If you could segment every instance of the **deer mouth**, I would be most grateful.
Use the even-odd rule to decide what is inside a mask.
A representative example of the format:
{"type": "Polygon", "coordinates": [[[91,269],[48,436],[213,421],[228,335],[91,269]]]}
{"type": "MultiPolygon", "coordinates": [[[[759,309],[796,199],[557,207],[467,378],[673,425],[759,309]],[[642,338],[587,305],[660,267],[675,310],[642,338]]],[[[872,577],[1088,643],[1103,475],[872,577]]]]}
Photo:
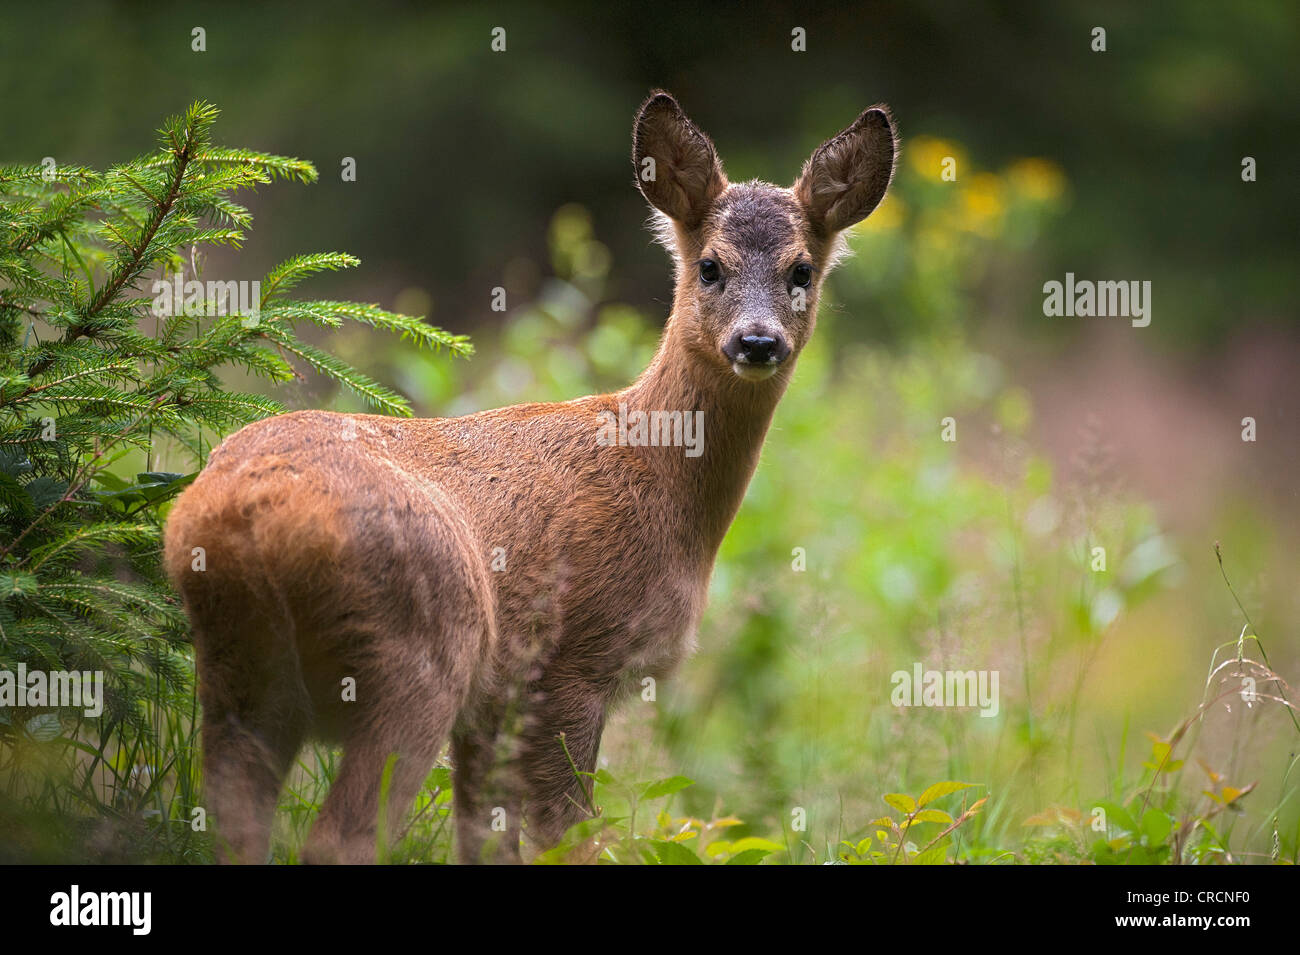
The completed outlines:
{"type": "Polygon", "coordinates": [[[776,371],[779,366],[779,362],[772,362],[761,364],[756,364],[737,360],[731,363],[731,367],[736,375],[746,380],[753,381],[760,381],[771,377],[776,371]]]}

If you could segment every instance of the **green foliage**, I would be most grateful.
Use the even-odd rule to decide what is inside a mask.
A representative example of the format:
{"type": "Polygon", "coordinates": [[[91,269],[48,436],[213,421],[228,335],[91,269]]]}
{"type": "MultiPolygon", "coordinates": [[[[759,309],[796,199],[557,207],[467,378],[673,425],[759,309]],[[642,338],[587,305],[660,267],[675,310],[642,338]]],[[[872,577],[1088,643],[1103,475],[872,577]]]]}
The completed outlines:
{"type": "MultiPolygon", "coordinates": [[[[1152,509],[1118,487],[1095,430],[1074,435],[1080,473],[1066,478],[1034,446],[1035,408],[1009,369],[969,341],[963,329],[981,308],[980,276],[1024,270],[1029,246],[1068,189],[1056,167],[1029,159],[992,174],[969,165],[959,145],[913,135],[890,200],[850,238],[857,252],[832,278],[815,337],[780,408],[746,501],[720,552],[697,656],[649,703],[633,699],[605,734],[600,771],[585,779],[587,816],[538,862],[621,864],[1217,863],[1294,860],[1300,848],[1296,773],[1276,761],[1293,739],[1279,708],[1289,703],[1250,627],[1215,653],[1200,707],[1173,731],[1130,754],[1127,725],[1160,726],[1202,692],[1199,669],[1231,607],[1214,604],[1222,582],[1203,575],[1188,543],[1161,525],[1152,509]],[[914,663],[1001,672],[1001,711],[988,720],[970,710],[898,709],[889,704],[889,674],[914,663]],[[1261,697],[1253,707],[1234,705],[1242,674],[1258,679],[1261,697]],[[959,156],[960,181],[940,185],[935,156],[959,156]],[[938,439],[946,416],[958,419],[958,442],[938,439]]],[[[512,310],[479,363],[443,363],[396,341],[386,352],[365,344],[368,378],[352,376],[353,393],[382,402],[372,382],[392,374],[424,412],[446,414],[622,387],[646,365],[662,319],[613,298],[610,256],[584,208],[566,205],[555,213],[538,293],[512,310]]],[[[110,858],[205,859],[208,842],[190,834],[186,815],[198,786],[187,692],[145,700],[146,721],[163,727],[157,747],[134,746],[119,726],[80,741],[100,813],[113,824],[110,858]],[[140,839],[142,812],[171,821],[140,839]],[[152,781],[171,765],[170,788],[152,781]]],[[[0,568],[6,607],[31,600],[70,551],[96,546],[119,568],[130,549],[157,545],[112,537],[119,524],[152,528],[214,435],[208,426],[166,447],[192,455],[184,467],[129,455],[99,471],[78,501],[76,528],[88,537],[0,568]]],[[[282,328],[375,326],[433,346],[457,345],[418,323],[344,303],[288,301],[283,294],[314,272],[355,264],[343,255],[294,258],[264,279],[260,332],[234,321],[222,333],[255,346],[229,362],[275,384],[313,343],[279,347],[282,328]]],[[[281,798],[273,850],[278,861],[294,862],[339,762],[336,749],[308,747],[281,798]]],[[[450,770],[434,769],[389,862],[453,861],[450,770]]],[[[62,474],[23,472],[0,482],[0,503],[36,514],[59,496],[62,474]]],[[[67,858],[77,858],[88,832],[66,824],[79,802],[51,796],[22,818],[30,826],[50,825],[67,858]]],[[[138,367],[128,360],[86,380],[113,389],[66,402],[69,414],[93,399],[123,419],[138,409],[138,390],[109,375],[138,367]]],[[[42,722],[22,731],[20,760],[46,759],[84,734],[42,722]]],[[[1225,520],[1224,538],[1255,543],[1251,566],[1269,566],[1268,534],[1225,520]]],[[[177,347],[218,350],[228,339],[194,344],[211,327],[208,318],[175,328],[177,347]]],[[[82,249],[60,274],[70,290],[85,286],[78,257],[103,273],[104,263],[82,249]]],[[[231,221],[206,228],[246,228],[239,209],[224,204],[231,221]]]]}
{"type": "Polygon", "coordinates": [[[107,697],[102,719],[14,707],[0,709],[0,764],[14,798],[24,795],[17,779],[32,761],[29,742],[56,739],[76,778],[70,790],[99,811],[152,812],[174,822],[172,807],[157,804],[165,776],[172,795],[190,796],[193,723],[192,667],[183,614],[157,566],[161,521],[170,502],[194,478],[212,444],[228,431],[284,409],[273,397],[230,390],[222,373],[237,368],[274,384],[297,377],[292,358],[359,394],[379,412],[411,414],[403,397],[298,336],[298,326],[338,327],[346,321],[381,329],[422,347],[468,355],[469,344],[416,318],[353,302],[291,300],[286,294],[315,273],[357,266],[358,259],[338,252],[296,256],[273,268],[253,294],[231,295],[233,284],[202,275],[204,247],[240,248],[253,221],[237,195],[277,179],[314,183],[317,171],[306,161],[212,144],[210,134],[219,111],[203,102],[164,122],[154,151],[102,172],[76,166],[11,166],[0,168],[0,669],[103,671],[107,697]],[[184,292],[180,309],[168,283],[174,279],[184,292]]]}

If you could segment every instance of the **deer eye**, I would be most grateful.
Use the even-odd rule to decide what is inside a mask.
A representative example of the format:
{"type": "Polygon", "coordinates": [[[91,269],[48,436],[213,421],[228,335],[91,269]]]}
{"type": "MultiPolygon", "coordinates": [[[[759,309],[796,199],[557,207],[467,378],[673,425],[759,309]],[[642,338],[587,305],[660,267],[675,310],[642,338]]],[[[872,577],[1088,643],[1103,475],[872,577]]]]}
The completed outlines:
{"type": "Polygon", "coordinates": [[[718,281],[720,277],[720,269],[717,262],[707,258],[700,261],[699,266],[701,280],[706,284],[712,284],[718,281]]]}
{"type": "Polygon", "coordinates": [[[805,288],[810,286],[812,278],[812,269],[810,265],[802,263],[795,266],[793,271],[791,280],[794,285],[805,288]]]}

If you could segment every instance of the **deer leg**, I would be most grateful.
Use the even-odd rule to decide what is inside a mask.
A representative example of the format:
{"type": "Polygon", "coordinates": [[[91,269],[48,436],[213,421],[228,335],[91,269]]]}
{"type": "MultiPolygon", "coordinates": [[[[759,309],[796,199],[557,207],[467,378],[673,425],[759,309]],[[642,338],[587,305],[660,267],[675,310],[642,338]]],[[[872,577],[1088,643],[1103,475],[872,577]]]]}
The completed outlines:
{"type": "Polygon", "coordinates": [[[302,726],[282,725],[274,729],[243,721],[232,712],[206,716],[202,731],[205,781],[210,808],[214,817],[218,858],[222,862],[261,863],[268,861],[271,827],[280,790],[303,738],[302,726]]]}
{"type": "Polygon", "coordinates": [[[308,708],[291,652],[279,653],[265,666],[251,664],[258,649],[277,646],[264,628],[243,624],[239,635],[224,634],[214,641],[211,626],[195,627],[200,697],[203,707],[202,738],[206,802],[214,823],[218,861],[260,864],[268,861],[271,827],[279,793],[307,730],[308,708]]]}
{"type": "Polygon", "coordinates": [[[454,812],[456,823],[458,858],[463,865],[487,862],[520,863],[521,802],[513,767],[508,760],[499,760],[497,751],[503,717],[500,707],[492,712],[457,728],[452,738],[452,758],[454,769],[454,812]]]}
{"type": "Polygon", "coordinates": [[[543,849],[555,846],[570,826],[592,814],[592,780],[588,774],[594,772],[609,696],[602,688],[586,684],[562,685],[544,678],[534,691],[526,718],[519,760],[519,768],[525,795],[524,811],[530,840],[543,849]]]}
{"type": "Polygon", "coordinates": [[[360,864],[376,862],[381,804],[388,820],[384,835],[390,846],[396,841],[409,808],[432,767],[451,728],[462,693],[440,689],[437,682],[410,683],[408,673],[406,682],[358,679],[359,711],[344,738],[344,757],[302,853],[304,862],[360,864]],[[386,799],[384,777],[388,776],[386,799]]]}

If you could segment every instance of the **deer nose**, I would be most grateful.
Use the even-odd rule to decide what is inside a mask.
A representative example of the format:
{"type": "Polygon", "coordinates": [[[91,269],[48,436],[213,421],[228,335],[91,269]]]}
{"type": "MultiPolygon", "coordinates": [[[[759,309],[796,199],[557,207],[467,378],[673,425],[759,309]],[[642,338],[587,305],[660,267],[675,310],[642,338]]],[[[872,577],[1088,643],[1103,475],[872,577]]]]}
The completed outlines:
{"type": "Polygon", "coordinates": [[[751,373],[764,372],[763,377],[773,372],[791,353],[791,348],[784,336],[774,329],[754,328],[738,330],[728,339],[722,350],[724,355],[742,377],[753,377],[751,373]],[[748,369],[743,374],[740,368],[748,369]]]}
{"type": "Polygon", "coordinates": [[[778,350],[778,342],[776,338],[767,336],[747,335],[740,338],[740,353],[746,361],[756,364],[766,364],[774,359],[778,350]]]}

